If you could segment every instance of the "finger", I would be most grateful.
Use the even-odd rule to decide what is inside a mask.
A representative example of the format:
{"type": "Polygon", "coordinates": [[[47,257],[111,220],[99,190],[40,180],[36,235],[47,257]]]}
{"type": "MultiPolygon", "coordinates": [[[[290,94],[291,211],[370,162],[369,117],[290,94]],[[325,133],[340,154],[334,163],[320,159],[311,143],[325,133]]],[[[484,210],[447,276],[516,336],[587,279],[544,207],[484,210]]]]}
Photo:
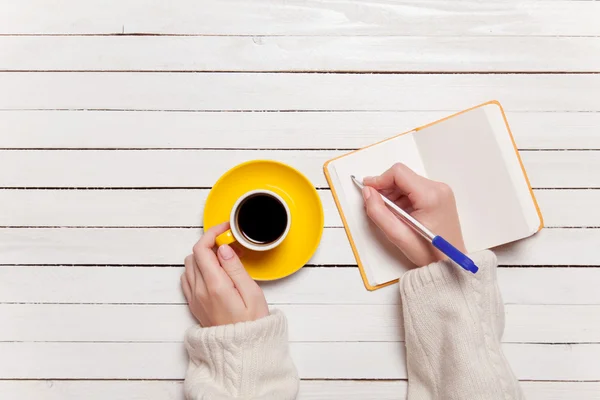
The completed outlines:
{"type": "Polygon", "coordinates": [[[185,259],[184,261],[185,271],[184,273],[186,277],[187,281],[191,288],[195,287],[196,281],[196,271],[195,264],[193,260],[193,255],[188,255],[185,259]]]}
{"type": "Polygon", "coordinates": [[[215,245],[215,240],[218,235],[229,229],[229,223],[223,223],[207,230],[201,238],[196,244],[193,249],[194,261],[206,287],[215,287],[225,285],[229,285],[233,286],[233,284],[221,267],[213,249],[215,245]]]}
{"type": "Polygon", "coordinates": [[[229,222],[224,222],[209,229],[205,231],[203,235],[199,241],[205,247],[210,248],[214,247],[215,243],[216,237],[225,232],[230,228],[229,222]]]}
{"type": "Polygon", "coordinates": [[[400,191],[396,189],[391,190],[378,190],[378,192],[389,200],[393,202],[401,208],[405,210],[412,207],[412,203],[408,197],[400,191]]]}
{"type": "Polygon", "coordinates": [[[234,251],[229,245],[223,245],[219,247],[217,252],[220,263],[227,274],[230,277],[245,303],[247,305],[258,290],[258,286],[248,274],[239,258],[234,251]]]}
{"type": "Polygon", "coordinates": [[[394,203],[404,210],[407,211],[412,208],[412,203],[408,197],[406,196],[402,196],[400,197],[394,201],[394,203]]]}
{"type": "MultiPolygon", "coordinates": [[[[208,288],[205,281],[200,273],[197,272],[196,277],[196,283],[194,287],[193,288],[193,292],[196,296],[200,296],[200,298],[205,298],[208,294],[208,288]]],[[[196,269],[198,271],[197,266],[196,269]]]]}
{"type": "Polygon", "coordinates": [[[399,200],[401,198],[406,196],[401,192],[399,190],[395,190],[397,191],[393,192],[386,196],[390,201],[395,202],[399,200]]]}
{"type": "Polygon", "coordinates": [[[401,163],[395,164],[389,169],[379,176],[364,178],[364,184],[372,187],[378,190],[397,188],[406,195],[409,195],[414,192],[419,190],[419,188],[423,186],[423,182],[429,180],[415,173],[412,169],[401,163]]]}
{"type": "Polygon", "coordinates": [[[393,187],[395,188],[378,189],[378,192],[383,195],[389,198],[390,197],[397,194],[400,195],[402,195],[402,191],[401,193],[397,188],[393,187]]]}
{"type": "Polygon", "coordinates": [[[363,189],[363,194],[367,213],[370,218],[386,235],[390,240],[399,247],[414,235],[414,233],[407,225],[402,222],[390,211],[381,198],[374,189],[367,186],[363,189]]]}
{"type": "Polygon", "coordinates": [[[207,292],[207,289],[201,273],[193,255],[189,255],[185,260],[186,274],[188,277],[188,281],[192,290],[192,293],[203,294],[207,292]]]}
{"type": "Polygon", "coordinates": [[[244,254],[244,250],[243,246],[242,246],[237,243],[232,243],[234,244],[230,244],[230,245],[233,249],[238,257],[241,258],[244,254]]]}
{"type": "Polygon", "coordinates": [[[408,197],[398,189],[394,188],[395,189],[382,190],[378,190],[378,192],[389,200],[393,202],[401,208],[406,209],[412,207],[412,203],[408,197]]]}
{"type": "Polygon", "coordinates": [[[184,295],[188,304],[191,302],[192,297],[192,293],[190,285],[187,279],[187,277],[185,273],[184,272],[181,276],[181,284],[184,295]]]}

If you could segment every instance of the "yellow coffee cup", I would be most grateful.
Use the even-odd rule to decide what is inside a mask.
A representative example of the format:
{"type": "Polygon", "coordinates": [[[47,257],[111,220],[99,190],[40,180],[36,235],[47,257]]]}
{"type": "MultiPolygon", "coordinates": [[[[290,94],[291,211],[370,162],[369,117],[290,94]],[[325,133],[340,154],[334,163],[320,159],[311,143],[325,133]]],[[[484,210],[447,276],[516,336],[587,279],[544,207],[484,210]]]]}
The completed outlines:
{"type": "Polygon", "coordinates": [[[250,250],[257,251],[267,251],[273,249],[282,243],[288,234],[291,226],[291,215],[289,206],[283,198],[274,192],[266,189],[256,189],[245,193],[237,199],[230,213],[230,229],[218,236],[215,241],[218,246],[235,242],[250,250]]]}

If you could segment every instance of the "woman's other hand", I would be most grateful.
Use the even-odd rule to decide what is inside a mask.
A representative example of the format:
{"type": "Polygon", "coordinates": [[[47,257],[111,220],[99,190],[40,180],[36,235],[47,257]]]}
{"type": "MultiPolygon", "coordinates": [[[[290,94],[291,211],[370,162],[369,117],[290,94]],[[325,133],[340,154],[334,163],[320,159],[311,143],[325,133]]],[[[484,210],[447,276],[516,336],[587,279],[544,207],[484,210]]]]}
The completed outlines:
{"type": "Polygon", "coordinates": [[[269,309],[262,290],[248,274],[236,253],[229,245],[220,246],[215,252],[215,240],[218,235],[229,229],[229,223],[225,223],[207,230],[193,248],[193,253],[185,258],[185,271],[181,278],[181,283],[184,294],[193,315],[203,327],[232,324],[260,319],[269,315],[269,309]]]}
{"type": "Polygon", "coordinates": [[[466,252],[459,221],[454,195],[450,187],[443,183],[430,180],[419,175],[403,164],[398,163],[379,176],[364,178],[363,182],[366,186],[363,190],[363,195],[368,216],[405,255],[416,265],[423,266],[447,258],[444,254],[435,249],[431,244],[393,214],[387,207],[375,190],[387,197],[436,234],[442,236],[462,252],[466,252]]]}

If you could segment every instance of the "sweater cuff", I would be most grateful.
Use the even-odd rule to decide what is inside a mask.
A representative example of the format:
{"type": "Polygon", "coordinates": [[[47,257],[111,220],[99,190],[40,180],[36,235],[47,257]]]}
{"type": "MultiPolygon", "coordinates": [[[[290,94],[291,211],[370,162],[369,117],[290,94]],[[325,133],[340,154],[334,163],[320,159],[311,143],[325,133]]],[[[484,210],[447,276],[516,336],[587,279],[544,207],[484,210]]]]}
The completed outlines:
{"type": "Polygon", "coordinates": [[[480,280],[489,276],[491,272],[495,274],[494,266],[497,266],[497,260],[495,254],[488,250],[470,254],[469,256],[479,268],[478,272],[474,274],[463,269],[449,260],[439,261],[426,266],[410,270],[403,274],[400,280],[400,292],[404,295],[413,295],[418,292],[423,288],[429,286],[441,287],[470,279],[480,280]]]}
{"type": "Polygon", "coordinates": [[[298,377],[289,353],[287,322],[283,314],[277,310],[272,310],[270,315],[255,321],[203,328],[199,326],[192,327],[186,332],[185,343],[190,359],[185,387],[188,398],[230,398],[208,394],[206,385],[220,388],[220,396],[225,393],[234,398],[253,398],[264,391],[266,387],[270,387],[277,383],[279,388],[275,392],[277,398],[288,399],[297,391],[298,377]]]}
{"type": "Polygon", "coordinates": [[[186,347],[191,358],[201,358],[210,357],[212,353],[223,353],[223,346],[231,350],[236,349],[240,353],[247,348],[260,346],[262,344],[283,341],[287,342],[287,322],[283,313],[278,310],[272,310],[269,316],[253,321],[244,322],[233,324],[216,326],[204,328],[198,325],[192,327],[187,330],[185,340],[186,347]]]}

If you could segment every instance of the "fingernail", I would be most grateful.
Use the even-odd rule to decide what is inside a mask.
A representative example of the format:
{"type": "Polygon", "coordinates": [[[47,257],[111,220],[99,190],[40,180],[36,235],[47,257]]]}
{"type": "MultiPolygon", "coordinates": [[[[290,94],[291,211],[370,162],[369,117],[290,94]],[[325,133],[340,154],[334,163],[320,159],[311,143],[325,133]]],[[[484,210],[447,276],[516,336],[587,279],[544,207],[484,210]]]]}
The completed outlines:
{"type": "Polygon", "coordinates": [[[220,255],[224,260],[228,260],[232,258],[234,255],[234,251],[229,245],[225,244],[219,247],[218,251],[220,255]]]}
{"type": "Polygon", "coordinates": [[[366,182],[372,181],[376,178],[372,176],[367,176],[369,177],[364,177],[363,179],[363,183],[366,182]]]}
{"type": "Polygon", "coordinates": [[[363,190],[363,197],[365,201],[371,196],[370,189],[369,187],[364,187],[363,190]]]}

